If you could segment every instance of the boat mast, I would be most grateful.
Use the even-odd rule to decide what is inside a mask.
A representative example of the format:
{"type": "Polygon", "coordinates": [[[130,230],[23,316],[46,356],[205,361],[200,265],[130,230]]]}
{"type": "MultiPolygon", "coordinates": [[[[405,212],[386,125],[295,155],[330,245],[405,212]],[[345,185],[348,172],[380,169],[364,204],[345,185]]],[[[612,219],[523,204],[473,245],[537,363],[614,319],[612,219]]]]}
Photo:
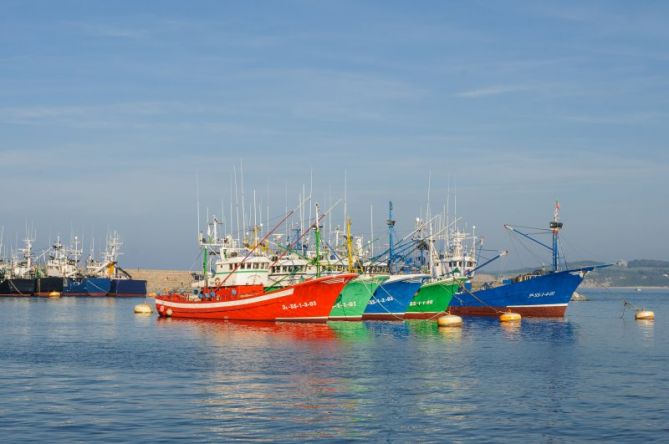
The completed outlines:
{"type": "Polygon", "coordinates": [[[316,271],[316,277],[320,277],[320,240],[321,242],[320,236],[320,232],[319,209],[319,204],[317,203],[315,204],[316,216],[316,221],[314,229],[315,237],[315,249],[316,271]]]}
{"type": "Polygon", "coordinates": [[[388,270],[392,275],[392,262],[394,259],[394,227],[396,222],[393,218],[392,214],[393,208],[392,201],[389,201],[389,210],[387,222],[388,230],[389,243],[388,254],[388,270]]]}
{"type": "Polygon", "coordinates": [[[353,254],[352,247],[351,224],[351,220],[350,218],[346,220],[346,234],[347,248],[348,270],[349,272],[353,272],[353,254]]]}
{"type": "Polygon", "coordinates": [[[559,256],[558,243],[558,239],[559,231],[563,228],[563,223],[559,221],[559,212],[560,208],[558,200],[556,201],[554,209],[553,218],[549,225],[552,233],[552,249],[553,269],[554,273],[558,271],[558,262],[559,256]]]}

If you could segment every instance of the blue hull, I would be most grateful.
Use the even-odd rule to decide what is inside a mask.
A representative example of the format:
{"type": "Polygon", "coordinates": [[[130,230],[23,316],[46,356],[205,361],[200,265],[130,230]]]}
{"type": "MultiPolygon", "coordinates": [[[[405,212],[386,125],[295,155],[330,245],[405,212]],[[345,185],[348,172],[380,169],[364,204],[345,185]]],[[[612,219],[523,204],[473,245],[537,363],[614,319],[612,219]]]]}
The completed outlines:
{"type": "Polygon", "coordinates": [[[86,278],[76,279],[67,279],[67,280],[63,289],[63,295],[68,296],[107,296],[111,288],[111,281],[109,278],[87,277],[86,278]]]}
{"type": "Polygon", "coordinates": [[[362,320],[394,320],[403,319],[411,301],[418,290],[427,277],[424,275],[408,275],[404,276],[392,276],[378,287],[370,299],[362,316],[362,320]]]}
{"type": "Polygon", "coordinates": [[[113,279],[111,285],[110,296],[125,297],[145,297],[147,293],[147,283],[145,280],[127,279],[113,279]]]}
{"type": "Polygon", "coordinates": [[[513,282],[494,288],[478,290],[474,292],[460,291],[453,298],[450,305],[450,310],[452,314],[475,316],[493,316],[509,310],[530,317],[560,317],[564,316],[569,302],[575,290],[579,286],[587,272],[592,270],[592,266],[573,270],[568,270],[544,275],[520,282],[513,282]]]}

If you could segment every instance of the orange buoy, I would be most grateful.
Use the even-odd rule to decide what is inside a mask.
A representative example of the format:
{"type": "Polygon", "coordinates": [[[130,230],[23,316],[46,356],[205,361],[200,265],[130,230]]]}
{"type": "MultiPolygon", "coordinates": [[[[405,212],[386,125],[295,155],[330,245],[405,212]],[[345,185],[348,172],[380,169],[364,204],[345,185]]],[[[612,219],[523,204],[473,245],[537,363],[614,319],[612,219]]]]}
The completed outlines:
{"type": "Polygon", "coordinates": [[[638,320],[654,320],[655,316],[653,311],[645,310],[637,310],[635,314],[635,319],[638,320]]]}
{"type": "Polygon", "coordinates": [[[439,327],[457,327],[462,326],[463,321],[461,317],[456,315],[446,314],[446,315],[439,317],[437,321],[439,327]]]}
{"type": "Polygon", "coordinates": [[[500,322],[517,322],[521,321],[522,316],[518,313],[515,313],[510,311],[502,314],[499,317],[500,322]]]}

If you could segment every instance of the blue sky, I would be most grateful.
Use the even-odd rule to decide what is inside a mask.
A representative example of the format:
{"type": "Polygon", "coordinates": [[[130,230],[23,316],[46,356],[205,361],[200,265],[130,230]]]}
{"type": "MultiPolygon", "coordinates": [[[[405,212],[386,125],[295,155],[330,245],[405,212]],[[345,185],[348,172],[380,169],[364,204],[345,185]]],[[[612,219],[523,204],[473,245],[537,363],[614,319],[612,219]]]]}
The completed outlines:
{"type": "MultiPolygon", "coordinates": [[[[286,193],[291,207],[313,174],[314,200],[329,203],[343,196],[345,173],[354,231],[369,232],[371,204],[377,233],[382,230],[388,200],[394,200],[399,231],[408,230],[420,211],[425,211],[429,174],[434,210],[443,206],[449,184],[457,183],[458,215],[485,235],[488,247],[509,247],[502,223],[545,226],[555,199],[560,200],[571,259],[666,258],[669,181],[669,27],[669,5],[665,2],[392,2],[300,1],[268,2],[4,1],[0,5],[0,177],[3,193],[0,221],[8,248],[24,235],[26,222],[36,227],[42,248],[57,234],[79,233],[100,243],[107,229],[117,229],[125,240],[123,264],[130,266],[190,268],[196,256],[196,176],[200,176],[200,204],[217,212],[229,200],[232,169],[243,161],[248,204],[253,189],[275,217],[284,211],[286,193]]],[[[343,219],[341,205],[332,217],[343,219]]]]}

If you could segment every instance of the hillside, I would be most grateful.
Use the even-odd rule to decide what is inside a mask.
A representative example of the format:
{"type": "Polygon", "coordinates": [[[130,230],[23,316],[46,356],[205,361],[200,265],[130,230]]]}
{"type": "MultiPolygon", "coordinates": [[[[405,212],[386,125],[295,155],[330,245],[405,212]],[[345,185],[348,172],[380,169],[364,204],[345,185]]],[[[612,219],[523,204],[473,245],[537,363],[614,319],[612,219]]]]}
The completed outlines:
{"type": "Polygon", "coordinates": [[[669,287],[669,261],[649,260],[633,260],[628,262],[622,261],[613,266],[593,271],[585,279],[583,285],[590,287],[669,287]]]}

